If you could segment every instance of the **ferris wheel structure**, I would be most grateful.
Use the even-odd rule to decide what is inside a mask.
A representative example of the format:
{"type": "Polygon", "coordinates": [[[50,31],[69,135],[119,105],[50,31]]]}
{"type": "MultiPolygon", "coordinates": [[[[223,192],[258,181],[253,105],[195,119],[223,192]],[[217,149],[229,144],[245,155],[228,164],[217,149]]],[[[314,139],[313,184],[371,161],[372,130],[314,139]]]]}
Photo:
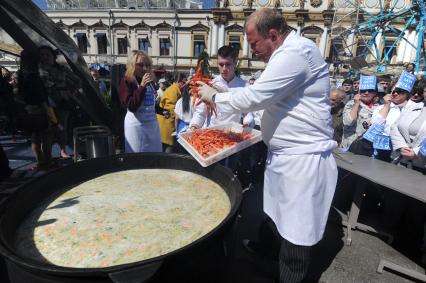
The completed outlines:
{"type": "Polygon", "coordinates": [[[414,63],[416,72],[422,71],[426,74],[426,53],[425,44],[426,10],[424,0],[336,0],[335,9],[331,30],[332,49],[330,56],[333,62],[355,63],[349,65],[356,66],[360,69],[365,66],[374,67],[376,72],[386,73],[390,67],[397,67],[409,63],[414,63]]]}

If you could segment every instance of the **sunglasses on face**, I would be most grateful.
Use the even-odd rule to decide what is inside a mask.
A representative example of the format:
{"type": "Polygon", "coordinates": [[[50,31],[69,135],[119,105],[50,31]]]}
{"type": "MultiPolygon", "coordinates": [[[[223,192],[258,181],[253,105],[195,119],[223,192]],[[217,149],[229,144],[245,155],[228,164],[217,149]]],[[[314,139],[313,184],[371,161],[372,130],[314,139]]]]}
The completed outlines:
{"type": "Polygon", "coordinates": [[[409,93],[405,92],[394,90],[391,94],[395,96],[400,95],[405,95],[409,93]]]}

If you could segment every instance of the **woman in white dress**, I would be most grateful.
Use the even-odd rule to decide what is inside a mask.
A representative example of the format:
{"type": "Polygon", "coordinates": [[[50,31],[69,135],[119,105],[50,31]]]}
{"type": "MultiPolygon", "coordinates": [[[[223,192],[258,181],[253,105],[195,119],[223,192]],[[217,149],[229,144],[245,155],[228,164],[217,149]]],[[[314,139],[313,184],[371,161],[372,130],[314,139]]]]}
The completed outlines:
{"type": "Polygon", "coordinates": [[[119,91],[119,95],[122,105],[127,106],[127,113],[124,120],[125,150],[126,153],[139,152],[162,152],[162,147],[159,128],[155,111],[155,101],[153,84],[152,61],[148,55],[141,51],[132,51],[128,58],[125,75],[121,81],[119,91]]]}

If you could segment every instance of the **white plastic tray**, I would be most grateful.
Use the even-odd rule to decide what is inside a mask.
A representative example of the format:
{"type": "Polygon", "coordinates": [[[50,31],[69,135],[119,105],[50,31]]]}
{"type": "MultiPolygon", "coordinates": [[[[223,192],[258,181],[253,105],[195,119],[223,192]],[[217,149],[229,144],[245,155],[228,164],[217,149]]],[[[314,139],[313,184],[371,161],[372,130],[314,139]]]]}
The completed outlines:
{"type": "MultiPolygon", "coordinates": [[[[223,159],[252,145],[262,140],[261,132],[257,130],[249,128],[245,128],[244,130],[252,134],[252,137],[248,139],[238,143],[230,147],[226,148],[211,156],[207,158],[200,155],[192,145],[187,142],[185,138],[191,132],[186,132],[178,134],[178,141],[192,157],[194,157],[201,166],[206,167],[223,159]]],[[[243,125],[236,123],[233,122],[225,124],[206,128],[202,129],[210,129],[231,130],[235,132],[239,133],[243,131],[243,125]]]]}

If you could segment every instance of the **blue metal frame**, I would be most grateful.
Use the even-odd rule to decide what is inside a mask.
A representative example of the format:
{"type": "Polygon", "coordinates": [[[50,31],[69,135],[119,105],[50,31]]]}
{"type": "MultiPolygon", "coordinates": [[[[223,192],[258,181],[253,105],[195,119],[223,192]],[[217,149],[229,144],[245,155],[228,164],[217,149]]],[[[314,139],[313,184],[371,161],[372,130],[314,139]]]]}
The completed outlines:
{"type": "MultiPolygon", "coordinates": [[[[419,70],[426,71],[426,50],[424,42],[425,37],[424,34],[426,30],[426,8],[423,0],[411,0],[412,6],[396,11],[397,0],[386,11],[382,4],[383,0],[379,0],[379,6],[380,10],[378,14],[373,14],[350,0],[346,0],[350,5],[370,18],[354,25],[351,28],[339,35],[344,40],[350,33],[361,34],[363,32],[371,32],[371,37],[366,44],[366,48],[361,55],[365,58],[369,55],[374,56],[377,61],[377,72],[386,72],[386,66],[390,64],[390,56],[394,51],[401,40],[405,40],[409,45],[416,50],[416,54],[414,63],[416,66],[415,71],[418,72],[419,70]],[[376,39],[379,35],[382,43],[386,45],[386,32],[394,33],[397,37],[386,51],[381,52],[381,47],[377,46],[376,39]],[[416,24],[417,38],[417,44],[415,44],[404,37],[406,31],[412,28],[416,24]],[[394,21],[404,19],[406,23],[402,32],[393,26],[394,21]]],[[[349,55],[354,56],[353,52],[351,48],[347,48],[351,54],[349,55]]]]}

